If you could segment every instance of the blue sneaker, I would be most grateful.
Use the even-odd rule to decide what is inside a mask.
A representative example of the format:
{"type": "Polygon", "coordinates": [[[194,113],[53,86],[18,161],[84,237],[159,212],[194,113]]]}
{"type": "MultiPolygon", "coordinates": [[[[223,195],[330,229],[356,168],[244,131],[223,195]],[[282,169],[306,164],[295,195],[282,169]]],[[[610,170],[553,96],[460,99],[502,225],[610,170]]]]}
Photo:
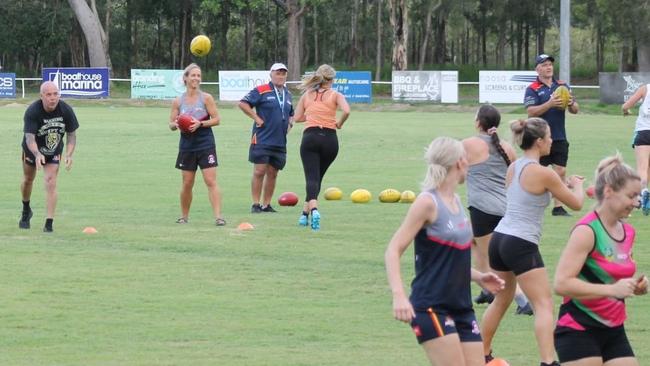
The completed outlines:
{"type": "Polygon", "coordinates": [[[312,210],[312,215],[311,226],[312,230],[316,231],[320,229],[320,222],[321,216],[318,210],[312,210]]]}
{"type": "Polygon", "coordinates": [[[643,214],[647,216],[650,214],[650,193],[647,189],[643,189],[642,193],[641,194],[641,206],[643,214]]]}
{"type": "Polygon", "coordinates": [[[308,221],[308,216],[303,214],[302,213],[298,221],[298,225],[301,226],[308,226],[309,222],[308,221]]]}

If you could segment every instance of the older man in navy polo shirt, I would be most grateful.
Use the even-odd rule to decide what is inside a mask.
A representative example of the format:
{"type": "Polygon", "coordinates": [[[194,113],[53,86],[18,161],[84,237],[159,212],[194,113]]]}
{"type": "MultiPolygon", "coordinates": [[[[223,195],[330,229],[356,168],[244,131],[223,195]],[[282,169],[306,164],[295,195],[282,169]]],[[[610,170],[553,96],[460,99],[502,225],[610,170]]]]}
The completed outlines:
{"type": "Polygon", "coordinates": [[[270,69],[271,80],[268,84],[260,85],[249,92],[239,103],[239,108],[249,117],[253,120],[251,142],[249,150],[249,161],[254,164],[253,176],[251,183],[251,191],[253,203],[251,207],[251,213],[276,212],[270,204],[276,184],[277,174],[286,165],[286,156],[287,134],[293,125],[293,119],[294,111],[292,103],[292,96],[285,84],[287,79],[287,67],[281,63],[274,63],[270,69]]]}
{"type": "MultiPolygon", "coordinates": [[[[565,126],[565,111],[562,107],[562,100],[552,95],[559,86],[565,85],[571,91],[570,86],[563,81],[554,78],[554,58],[546,54],[541,54],[536,57],[536,71],[538,75],[536,81],[526,88],[524,102],[529,117],[540,117],[547,121],[551,130],[551,136],[553,141],[550,154],[541,158],[539,163],[545,166],[551,165],[561,178],[565,180],[569,149],[565,126]]],[[[555,200],[554,208],[552,212],[552,216],[571,216],[564,208],[559,201],[555,200]]],[[[573,114],[578,114],[579,106],[572,94],[571,99],[567,107],[568,111],[573,114]]]]}

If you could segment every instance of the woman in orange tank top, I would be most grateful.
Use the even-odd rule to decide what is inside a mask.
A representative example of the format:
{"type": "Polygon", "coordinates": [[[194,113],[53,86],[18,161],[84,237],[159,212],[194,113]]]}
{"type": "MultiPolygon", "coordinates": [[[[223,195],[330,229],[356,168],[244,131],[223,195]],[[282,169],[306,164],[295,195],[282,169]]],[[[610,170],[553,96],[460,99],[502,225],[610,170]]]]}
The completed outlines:
{"type": "Polygon", "coordinates": [[[297,106],[295,116],[295,122],[305,122],[300,151],[305,176],[306,190],[306,196],[302,214],[299,219],[299,225],[304,226],[310,225],[313,230],[320,230],[321,215],[319,211],[317,198],[321,188],[321,184],[325,173],[338,154],[338,142],[336,130],[342,128],[350,113],[350,108],[344,96],[332,88],[336,72],[331,66],[324,64],[319,67],[314,74],[305,78],[299,88],[303,90],[303,94],[297,106]],[[337,119],[337,112],[339,108],[342,112],[337,119]],[[308,218],[311,213],[311,224],[308,218]]]}

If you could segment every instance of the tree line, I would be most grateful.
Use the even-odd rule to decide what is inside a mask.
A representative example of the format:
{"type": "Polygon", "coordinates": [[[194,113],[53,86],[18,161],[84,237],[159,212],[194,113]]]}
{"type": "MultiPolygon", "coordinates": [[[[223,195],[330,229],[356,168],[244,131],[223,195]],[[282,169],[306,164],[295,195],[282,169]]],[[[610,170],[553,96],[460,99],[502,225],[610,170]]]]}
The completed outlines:
{"type": "MultiPolygon", "coordinates": [[[[42,67],[57,66],[105,66],[111,68],[113,77],[128,77],[131,68],[181,68],[195,60],[207,71],[222,69],[265,69],[276,61],[288,63],[291,79],[296,80],[304,70],[322,63],[329,63],[339,68],[372,70],[377,80],[387,76],[390,70],[420,70],[435,65],[440,68],[456,68],[468,65],[498,69],[531,69],[538,52],[557,53],[559,49],[558,37],[560,0],[523,1],[519,0],[15,0],[0,2],[0,65],[3,71],[11,71],[24,76],[38,76],[42,67]],[[197,59],[189,53],[189,43],[196,34],[205,34],[212,40],[213,50],[205,59],[197,59]]],[[[571,0],[572,39],[579,35],[580,55],[583,65],[571,65],[601,71],[612,64],[620,71],[650,71],[650,30],[646,27],[650,0],[571,0]]]]}

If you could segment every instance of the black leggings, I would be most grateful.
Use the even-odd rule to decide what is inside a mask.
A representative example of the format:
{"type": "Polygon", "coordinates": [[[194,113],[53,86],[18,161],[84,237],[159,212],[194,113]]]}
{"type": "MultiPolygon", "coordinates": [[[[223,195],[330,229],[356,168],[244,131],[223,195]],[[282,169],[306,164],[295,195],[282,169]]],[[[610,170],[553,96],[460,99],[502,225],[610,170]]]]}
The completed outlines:
{"type": "Polygon", "coordinates": [[[305,177],[306,187],[306,202],[317,199],[321,188],[321,184],[325,173],[338,154],[338,142],[336,130],[324,128],[312,127],[304,130],[302,141],[300,148],[300,153],[305,177]]]}

